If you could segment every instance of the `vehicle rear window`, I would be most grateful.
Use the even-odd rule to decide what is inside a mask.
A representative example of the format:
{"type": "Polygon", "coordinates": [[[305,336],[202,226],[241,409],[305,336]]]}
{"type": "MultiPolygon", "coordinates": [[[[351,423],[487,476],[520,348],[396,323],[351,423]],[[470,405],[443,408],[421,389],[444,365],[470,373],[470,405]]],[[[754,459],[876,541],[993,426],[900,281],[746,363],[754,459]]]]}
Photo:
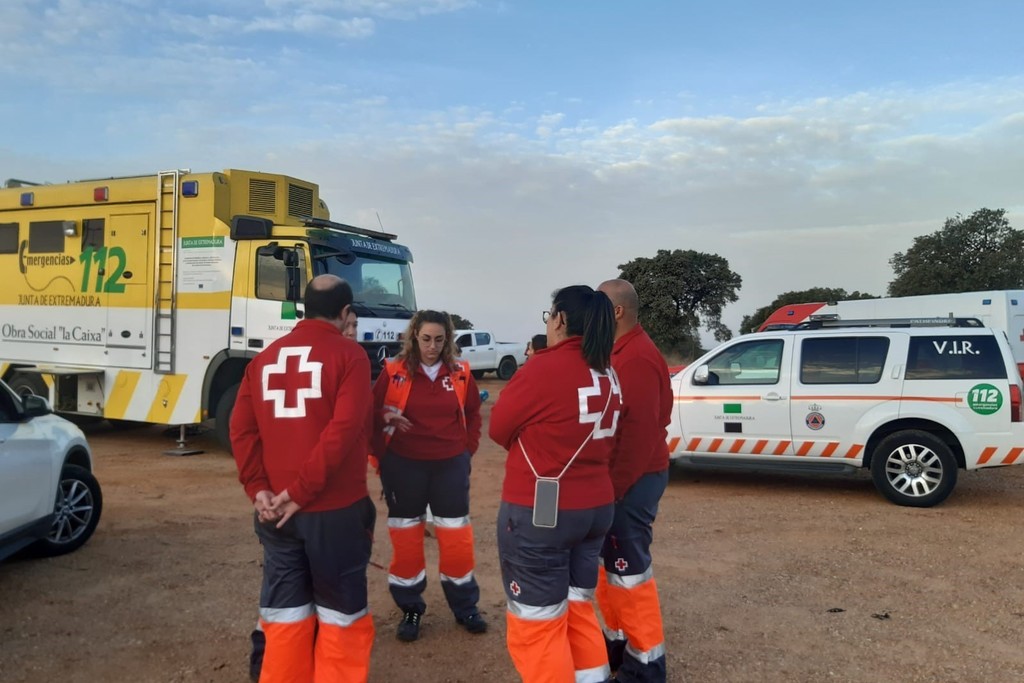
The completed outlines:
{"type": "Polygon", "coordinates": [[[907,363],[906,379],[1005,379],[1007,375],[1005,364],[998,344],[994,336],[967,336],[945,335],[943,336],[911,337],[907,363]]]}
{"type": "Polygon", "coordinates": [[[889,339],[885,337],[823,337],[803,339],[801,349],[800,380],[802,384],[870,384],[879,382],[889,347],[889,339]]]}

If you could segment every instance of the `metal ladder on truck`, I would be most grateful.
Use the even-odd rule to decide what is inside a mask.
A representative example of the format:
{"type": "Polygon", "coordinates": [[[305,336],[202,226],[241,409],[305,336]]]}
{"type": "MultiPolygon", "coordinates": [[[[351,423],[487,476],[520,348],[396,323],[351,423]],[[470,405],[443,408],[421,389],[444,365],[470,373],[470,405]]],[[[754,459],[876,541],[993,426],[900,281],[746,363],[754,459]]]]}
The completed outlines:
{"type": "MultiPolygon", "coordinates": [[[[189,169],[164,171],[158,173],[156,217],[157,227],[156,243],[157,271],[154,306],[154,374],[175,374],[175,349],[177,301],[176,281],[179,217],[179,186],[181,176],[190,173],[189,169]]],[[[190,455],[204,452],[186,447],[186,426],[181,424],[179,434],[177,448],[164,451],[166,455],[190,455]]]]}

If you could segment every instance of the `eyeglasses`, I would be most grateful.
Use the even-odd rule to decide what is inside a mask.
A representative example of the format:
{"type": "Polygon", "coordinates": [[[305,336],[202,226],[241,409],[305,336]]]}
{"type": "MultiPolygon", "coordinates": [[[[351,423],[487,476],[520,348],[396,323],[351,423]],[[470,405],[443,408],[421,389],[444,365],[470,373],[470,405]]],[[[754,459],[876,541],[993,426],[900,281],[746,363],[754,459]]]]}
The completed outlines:
{"type": "Polygon", "coordinates": [[[553,312],[549,310],[544,310],[542,313],[542,322],[547,323],[552,316],[557,315],[558,312],[553,312]]]}

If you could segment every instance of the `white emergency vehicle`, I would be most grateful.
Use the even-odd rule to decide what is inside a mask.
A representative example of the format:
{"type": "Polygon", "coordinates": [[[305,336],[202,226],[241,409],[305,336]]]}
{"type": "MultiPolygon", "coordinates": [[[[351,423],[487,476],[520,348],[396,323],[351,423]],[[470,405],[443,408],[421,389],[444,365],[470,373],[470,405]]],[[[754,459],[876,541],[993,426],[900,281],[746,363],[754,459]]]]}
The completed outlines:
{"type": "Polygon", "coordinates": [[[229,169],[219,173],[165,172],[149,176],[82,181],[59,185],[31,185],[17,181],[0,190],[0,271],[5,274],[0,294],[0,375],[18,394],[36,393],[49,399],[56,412],[71,416],[185,426],[215,418],[218,438],[228,446],[228,422],[244,370],[251,357],[294,327],[301,315],[305,283],[316,274],[335,273],[352,284],[359,321],[358,336],[378,370],[381,359],[398,351],[402,332],[416,307],[409,248],[395,242],[395,235],[333,222],[315,184],[282,175],[229,169]]]}
{"type": "Polygon", "coordinates": [[[1022,381],[1004,333],[983,327],[977,319],[915,321],[817,321],[795,329],[750,334],[728,341],[693,362],[672,379],[676,405],[668,435],[673,460],[694,465],[782,471],[839,472],[869,467],[876,487],[888,500],[901,505],[925,507],[941,503],[955,487],[958,470],[1024,463],[1024,423],[1022,419],[1022,381]]]}

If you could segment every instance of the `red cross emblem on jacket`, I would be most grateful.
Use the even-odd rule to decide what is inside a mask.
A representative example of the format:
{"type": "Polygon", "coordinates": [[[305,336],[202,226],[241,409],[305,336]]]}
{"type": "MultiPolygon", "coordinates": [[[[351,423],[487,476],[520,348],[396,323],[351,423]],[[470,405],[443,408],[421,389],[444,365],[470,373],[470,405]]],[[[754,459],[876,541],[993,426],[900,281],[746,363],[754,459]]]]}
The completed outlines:
{"type": "Polygon", "coordinates": [[[267,365],[262,368],[262,387],[264,401],[273,401],[275,418],[301,418],[306,416],[306,399],[318,399],[322,397],[321,384],[322,363],[309,361],[311,346],[303,347],[281,347],[276,363],[267,365]]]}

